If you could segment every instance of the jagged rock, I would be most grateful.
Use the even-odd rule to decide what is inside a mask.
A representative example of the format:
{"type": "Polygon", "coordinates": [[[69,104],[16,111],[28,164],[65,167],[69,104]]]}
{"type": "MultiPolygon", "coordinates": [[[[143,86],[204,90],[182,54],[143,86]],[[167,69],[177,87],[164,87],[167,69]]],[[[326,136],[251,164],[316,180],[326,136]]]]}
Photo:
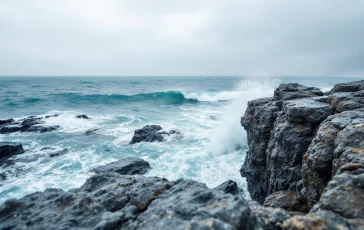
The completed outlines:
{"type": "Polygon", "coordinates": [[[45,122],[41,120],[43,119],[39,117],[35,117],[31,116],[31,117],[26,118],[22,121],[21,125],[23,130],[24,130],[31,127],[31,126],[39,124],[43,124],[45,122]]]}
{"type": "Polygon", "coordinates": [[[6,126],[1,128],[0,131],[1,134],[4,134],[16,132],[41,132],[41,133],[54,131],[60,128],[61,127],[56,125],[54,126],[41,126],[39,125],[46,123],[42,120],[43,118],[41,117],[31,116],[21,120],[20,126],[18,125],[13,126],[13,123],[9,123],[6,125],[12,125],[10,126],[6,126]]]}
{"type": "Polygon", "coordinates": [[[95,168],[95,169],[92,170],[97,173],[111,172],[115,172],[124,175],[131,175],[140,174],[140,175],[144,174],[150,170],[151,168],[148,162],[142,159],[138,158],[126,158],[115,162],[95,168]]]}
{"type": "Polygon", "coordinates": [[[309,97],[322,96],[323,92],[317,88],[315,87],[308,87],[295,83],[289,83],[287,84],[281,84],[274,92],[274,100],[288,100],[300,98],[309,97]]]}
{"type": "MultiPolygon", "coordinates": [[[[300,192],[307,199],[307,203],[309,207],[318,202],[321,195],[328,182],[338,171],[343,165],[354,164],[358,164],[358,167],[364,170],[364,166],[359,166],[364,163],[364,158],[363,154],[360,154],[360,151],[364,152],[364,109],[359,109],[357,110],[347,111],[342,113],[333,115],[329,117],[321,124],[316,136],[309,147],[303,159],[302,175],[303,179],[303,187],[300,192]]],[[[351,169],[354,170],[355,166],[351,169]]]]}
{"type": "Polygon", "coordinates": [[[279,102],[274,102],[272,98],[261,98],[263,99],[258,99],[248,102],[248,106],[244,116],[241,120],[241,124],[247,132],[247,135],[249,147],[249,151],[247,152],[245,160],[240,172],[242,176],[247,178],[248,188],[252,198],[262,203],[267,194],[268,189],[265,184],[267,179],[265,174],[266,168],[266,151],[270,137],[270,133],[274,126],[274,122],[280,110],[280,106],[279,102]]]}
{"type": "Polygon", "coordinates": [[[293,90],[288,87],[281,87],[276,90],[274,99],[266,98],[258,99],[248,103],[248,107],[241,123],[247,131],[249,148],[244,164],[241,170],[241,175],[247,177],[248,189],[251,193],[252,198],[260,202],[266,197],[265,206],[280,207],[289,210],[307,211],[304,207],[311,208],[310,213],[304,216],[295,216],[284,222],[283,229],[358,229],[363,227],[364,205],[364,92],[364,81],[340,84],[324,96],[311,92],[305,93],[299,90],[293,90]],[[294,199],[290,199],[286,194],[293,194],[294,199]],[[293,99],[298,96],[305,98],[293,99]],[[310,93],[315,94],[307,98],[310,93]]]}
{"type": "Polygon", "coordinates": [[[177,130],[170,130],[169,132],[165,131],[161,131],[162,127],[158,125],[148,125],[146,126],[145,126],[141,129],[135,130],[134,135],[131,140],[129,144],[133,144],[143,142],[161,142],[165,140],[164,136],[167,135],[165,136],[175,135],[173,134],[181,135],[181,132],[177,130]]]}
{"type": "Polygon", "coordinates": [[[258,229],[259,225],[256,218],[251,211],[246,201],[238,197],[208,189],[205,185],[191,180],[180,180],[169,182],[168,180],[154,177],[132,176],[125,176],[115,173],[101,173],[90,178],[79,189],[75,189],[65,192],[59,189],[48,189],[43,192],[39,192],[28,195],[18,200],[10,199],[0,206],[0,222],[3,229],[129,229],[174,229],[178,230],[191,229],[258,229]]]}
{"type": "Polygon", "coordinates": [[[324,230],[328,229],[329,230],[333,229],[348,230],[352,230],[363,229],[364,221],[363,219],[359,219],[355,220],[346,219],[335,213],[330,211],[320,211],[308,214],[304,216],[300,216],[298,215],[291,218],[287,220],[283,223],[283,229],[288,230],[302,230],[311,229],[324,230]]]}
{"type": "Polygon", "coordinates": [[[356,81],[345,83],[336,84],[332,90],[328,93],[343,92],[354,92],[364,90],[364,80],[359,80],[361,81],[356,81]]]}
{"type": "Polygon", "coordinates": [[[83,119],[91,119],[86,115],[77,115],[76,118],[83,119]]]}
{"type": "Polygon", "coordinates": [[[281,208],[288,211],[309,212],[308,211],[307,207],[303,204],[303,200],[302,199],[296,192],[292,191],[279,191],[270,195],[265,198],[264,205],[265,207],[280,208],[281,208]]]}
{"type": "Polygon", "coordinates": [[[263,207],[258,203],[254,201],[249,201],[249,206],[251,209],[253,213],[258,219],[259,222],[264,230],[281,230],[283,226],[283,222],[291,217],[289,213],[286,211],[280,208],[263,207]]]}
{"type": "Polygon", "coordinates": [[[303,99],[299,99],[287,101],[283,101],[283,111],[287,120],[288,121],[294,123],[307,123],[311,125],[316,125],[320,123],[324,120],[330,115],[332,115],[334,110],[333,106],[329,105],[330,104],[315,101],[309,98],[305,98],[303,99]]]}
{"type": "Polygon", "coordinates": [[[19,154],[24,153],[24,150],[21,143],[13,142],[0,142],[0,158],[6,157],[19,154]]]}
{"type": "Polygon", "coordinates": [[[325,101],[324,102],[331,104],[335,108],[335,112],[340,113],[346,111],[362,108],[364,108],[364,99],[363,101],[364,95],[364,90],[360,90],[362,91],[352,92],[343,92],[333,93],[327,96],[325,101]]]}
{"type": "Polygon", "coordinates": [[[215,190],[219,190],[222,191],[226,193],[231,193],[229,194],[235,195],[239,194],[239,190],[238,186],[236,182],[231,180],[227,180],[229,181],[226,181],[217,187],[213,189],[215,190]]]}
{"type": "Polygon", "coordinates": [[[6,124],[10,124],[14,122],[14,119],[6,119],[4,120],[0,120],[0,126],[6,124]]]}

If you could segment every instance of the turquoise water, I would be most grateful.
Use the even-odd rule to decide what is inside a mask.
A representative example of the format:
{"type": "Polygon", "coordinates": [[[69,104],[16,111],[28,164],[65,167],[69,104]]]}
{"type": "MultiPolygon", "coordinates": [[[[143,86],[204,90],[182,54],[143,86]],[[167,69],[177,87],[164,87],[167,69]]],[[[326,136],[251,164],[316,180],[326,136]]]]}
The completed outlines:
{"type": "Polygon", "coordinates": [[[17,133],[0,135],[0,141],[13,141],[23,143],[26,153],[15,157],[13,166],[0,166],[0,173],[7,174],[7,180],[0,182],[0,203],[9,198],[18,198],[32,192],[43,190],[50,187],[57,187],[67,190],[81,185],[91,174],[89,169],[127,157],[140,157],[150,162],[153,168],[147,175],[164,177],[171,180],[179,178],[190,178],[205,183],[210,187],[214,187],[228,179],[235,180],[246,191],[246,183],[239,173],[247,147],[245,132],[240,125],[240,118],[244,112],[247,101],[260,97],[271,96],[275,87],[284,82],[296,82],[311,86],[315,86],[327,90],[336,83],[359,79],[339,78],[258,78],[230,77],[98,77],[49,77],[38,78],[2,77],[0,81],[0,119],[11,118],[18,119],[32,115],[44,116],[54,114],[61,114],[45,120],[47,125],[60,125],[61,129],[50,133],[17,133]],[[165,129],[177,129],[182,132],[183,138],[172,138],[160,143],[141,143],[133,145],[128,144],[132,137],[134,130],[149,124],[159,124],[165,129]],[[49,159],[48,152],[67,149],[68,154],[49,159]],[[95,135],[85,136],[85,130],[98,129],[95,135]],[[85,114],[92,118],[88,120],[74,118],[80,114],[85,114]]]}

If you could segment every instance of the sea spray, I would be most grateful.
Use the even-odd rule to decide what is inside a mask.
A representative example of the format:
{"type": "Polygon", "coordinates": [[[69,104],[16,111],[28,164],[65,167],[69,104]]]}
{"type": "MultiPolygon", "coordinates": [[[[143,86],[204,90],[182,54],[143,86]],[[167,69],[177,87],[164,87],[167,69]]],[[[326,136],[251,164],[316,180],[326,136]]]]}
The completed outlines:
{"type": "Polygon", "coordinates": [[[250,101],[257,98],[266,97],[272,94],[277,83],[274,79],[268,78],[260,79],[262,78],[244,78],[237,84],[238,92],[233,100],[226,107],[220,123],[212,132],[209,149],[215,154],[219,154],[232,152],[242,148],[247,148],[246,134],[243,128],[240,124],[240,120],[246,109],[248,101],[250,101]]]}

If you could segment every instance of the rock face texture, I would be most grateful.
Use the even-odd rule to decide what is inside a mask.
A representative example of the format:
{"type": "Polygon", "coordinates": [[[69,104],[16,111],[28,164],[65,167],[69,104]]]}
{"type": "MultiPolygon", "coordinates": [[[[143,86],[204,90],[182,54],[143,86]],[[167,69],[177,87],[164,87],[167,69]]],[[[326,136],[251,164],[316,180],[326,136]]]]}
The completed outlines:
{"type": "MultiPolygon", "coordinates": [[[[41,125],[45,123],[42,117],[31,116],[26,118],[15,121],[14,119],[0,120],[0,134],[4,134],[18,132],[40,132],[42,133],[54,131],[60,128],[59,126],[43,126],[41,125]]],[[[45,117],[47,118],[51,117],[56,115],[53,115],[45,117]]]]}
{"type": "Polygon", "coordinates": [[[165,140],[165,136],[176,135],[181,135],[181,133],[177,130],[170,130],[169,132],[165,131],[160,131],[164,128],[158,125],[148,125],[146,126],[145,126],[141,129],[135,130],[134,135],[131,140],[129,144],[133,144],[141,142],[161,142],[165,140]]]}
{"type": "Polygon", "coordinates": [[[325,95],[316,88],[303,86],[296,84],[283,84],[276,89],[272,98],[257,99],[250,102],[241,122],[248,135],[249,152],[241,169],[241,175],[247,178],[248,188],[252,198],[267,207],[276,208],[282,208],[289,211],[311,212],[304,216],[295,216],[283,223],[283,229],[352,229],[363,228],[364,204],[364,81],[336,84],[333,89],[325,95]]]}
{"type": "Polygon", "coordinates": [[[118,173],[122,175],[133,175],[137,174],[141,175],[144,174],[150,170],[151,168],[148,162],[142,159],[138,158],[127,158],[120,160],[106,165],[95,168],[93,171],[97,173],[114,172],[118,173]]]}
{"type": "Polygon", "coordinates": [[[19,154],[24,153],[24,150],[21,143],[11,142],[0,142],[0,158],[6,157],[19,154]]]}
{"type": "Polygon", "coordinates": [[[238,197],[208,189],[204,184],[189,180],[180,180],[169,182],[168,180],[154,177],[132,176],[127,176],[116,173],[101,173],[89,178],[82,187],[66,192],[59,189],[48,189],[43,192],[39,192],[28,195],[18,200],[9,200],[0,206],[0,229],[152,229],[230,229],[259,229],[259,224],[249,207],[247,202],[238,197]]]}
{"type": "Polygon", "coordinates": [[[249,201],[249,206],[254,214],[258,219],[258,221],[264,230],[278,230],[283,229],[283,225],[284,221],[290,218],[291,216],[288,212],[280,208],[263,207],[261,205],[254,201],[249,201]]]}

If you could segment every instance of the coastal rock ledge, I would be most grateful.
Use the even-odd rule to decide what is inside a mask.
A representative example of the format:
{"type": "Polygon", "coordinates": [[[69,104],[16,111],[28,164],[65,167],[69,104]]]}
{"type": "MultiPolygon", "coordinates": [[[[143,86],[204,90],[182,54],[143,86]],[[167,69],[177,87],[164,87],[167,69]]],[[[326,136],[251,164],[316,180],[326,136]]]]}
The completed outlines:
{"type": "Polygon", "coordinates": [[[266,225],[266,229],[364,229],[364,80],[334,85],[333,89],[325,94],[315,87],[308,87],[297,84],[282,84],[275,91],[273,97],[257,99],[249,102],[245,113],[241,120],[241,124],[247,132],[249,149],[246,155],[245,161],[240,171],[242,176],[247,178],[248,189],[253,200],[257,201],[254,210],[264,210],[258,207],[259,203],[267,208],[282,208],[294,215],[277,228],[266,225]]]}
{"type": "Polygon", "coordinates": [[[250,209],[247,202],[240,197],[207,188],[204,184],[190,180],[169,181],[165,179],[156,177],[146,177],[139,175],[123,175],[112,172],[97,174],[88,179],[80,188],[71,190],[67,192],[59,189],[48,189],[43,192],[34,193],[17,200],[13,199],[6,201],[0,208],[0,229],[128,229],[173,229],[177,230],[194,229],[224,229],[228,230],[237,229],[259,229],[258,221],[250,209]]]}

